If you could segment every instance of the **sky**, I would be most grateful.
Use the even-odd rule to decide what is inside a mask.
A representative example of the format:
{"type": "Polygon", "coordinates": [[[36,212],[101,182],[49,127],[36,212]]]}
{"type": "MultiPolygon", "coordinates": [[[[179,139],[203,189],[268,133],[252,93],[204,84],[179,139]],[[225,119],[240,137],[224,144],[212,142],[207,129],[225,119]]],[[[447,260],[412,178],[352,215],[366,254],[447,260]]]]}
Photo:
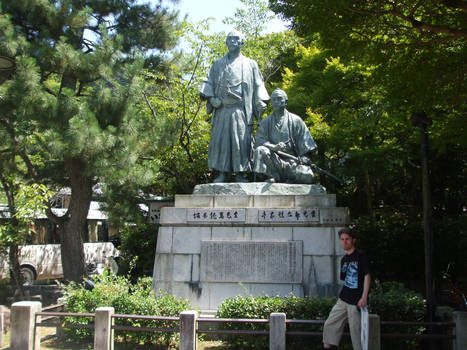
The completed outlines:
{"type": "MultiPolygon", "coordinates": [[[[210,28],[211,32],[217,32],[222,31],[229,32],[233,28],[229,25],[222,24],[222,19],[228,16],[233,16],[236,8],[243,8],[243,3],[239,0],[179,0],[179,4],[175,6],[180,12],[180,16],[182,19],[186,15],[188,15],[188,19],[192,22],[198,22],[209,17],[213,17],[216,19],[211,22],[210,28]]],[[[286,29],[285,24],[278,17],[267,26],[266,32],[278,32],[286,29]]]]}

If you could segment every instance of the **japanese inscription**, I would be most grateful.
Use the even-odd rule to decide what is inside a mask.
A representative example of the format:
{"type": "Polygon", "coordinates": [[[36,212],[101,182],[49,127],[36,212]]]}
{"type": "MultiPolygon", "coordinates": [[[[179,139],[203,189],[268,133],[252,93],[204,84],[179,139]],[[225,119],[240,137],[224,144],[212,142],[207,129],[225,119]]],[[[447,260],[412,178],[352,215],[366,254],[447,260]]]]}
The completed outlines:
{"type": "Polygon", "coordinates": [[[245,209],[214,209],[195,208],[187,210],[187,221],[191,222],[245,222],[245,209]]]}
{"type": "Polygon", "coordinates": [[[206,282],[241,282],[264,283],[301,283],[303,279],[303,269],[302,265],[303,245],[302,241],[272,242],[230,241],[201,241],[201,253],[200,280],[206,282]]]}
{"type": "Polygon", "coordinates": [[[310,208],[306,209],[264,209],[258,211],[258,222],[319,222],[320,218],[320,212],[318,208],[310,208]]]}

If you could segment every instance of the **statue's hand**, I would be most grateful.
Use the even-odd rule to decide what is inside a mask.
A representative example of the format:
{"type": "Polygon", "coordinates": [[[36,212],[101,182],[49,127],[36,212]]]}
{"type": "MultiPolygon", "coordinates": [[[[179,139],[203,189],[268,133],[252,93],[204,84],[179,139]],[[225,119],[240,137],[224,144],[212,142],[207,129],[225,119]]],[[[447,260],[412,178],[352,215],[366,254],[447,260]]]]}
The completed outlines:
{"type": "Polygon", "coordinates": [[[217,108],[221,107],[222,103],[222,102],[221,98],[216,97],[212,97],[208,99],[210,100],[209,101],[211,105],[215,108],[217,108]]]}
{"type": "Polygon", "coordinates": [[[298,158],[300,159],[299,160],[301,164],[309,165],[311,164],[311,160],[308,157],[302,156],[298,158]]]}
{"type": "Polygon", "coordinates": [[[285,149],[286,148],[286,144],[284,142],[280,142],[277,144],[272,146],[274,147],[270,148],[274,151],[280,151],[285,149]]]}
{"type": "Polygon", "coordinates": [[[267,104],[260,100],[256,104],[256,108],[260,115],[262,115],[266,109],[267,105],[267,104]]]}

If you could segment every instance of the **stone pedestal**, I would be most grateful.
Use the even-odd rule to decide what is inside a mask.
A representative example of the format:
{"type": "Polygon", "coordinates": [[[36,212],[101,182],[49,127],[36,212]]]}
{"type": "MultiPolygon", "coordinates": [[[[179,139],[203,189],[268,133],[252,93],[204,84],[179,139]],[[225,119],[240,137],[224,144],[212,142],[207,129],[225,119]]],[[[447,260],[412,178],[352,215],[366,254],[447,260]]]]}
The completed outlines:
{"type": "Polygon", "coordinates": [[[254,183],[242,183],[198,185],[192,195],[176,195],[174,207],[162,208],[154,269],[153,287],[156,294],[165,293],[189,299],[194,306],[204,310],[215,310],[225,298],[241,295],[296,295],[335,296],[338,289],[338,271],[340,258],[344,253],[338,241],[337,231],[349,222],[348,208],[336,207],[336,195],[328,194],[320,185],[297,185],[254,183]]]}

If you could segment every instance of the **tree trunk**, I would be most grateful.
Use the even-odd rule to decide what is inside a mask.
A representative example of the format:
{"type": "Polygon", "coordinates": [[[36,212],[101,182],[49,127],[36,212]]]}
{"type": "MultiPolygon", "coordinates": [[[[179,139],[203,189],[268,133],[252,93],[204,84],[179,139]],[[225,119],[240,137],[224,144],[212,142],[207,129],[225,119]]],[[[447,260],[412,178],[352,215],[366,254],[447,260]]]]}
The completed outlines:
{"type": "MultiPolygon", "coordinates": [[[[11,274],[12,282],[16,287],[19,292],[20,296],[24,296],[23,279],[20,269],[19,258],[19,248],[17,242],[12,242],[9,246],[9,263],[11,274]]],[[[0,175],[0,181],[2,184],[3,188],[8,200],[8,204],[11,217],[10,223],[16,230],[18,235],[21,229],[18,220],[16,217],[16,213],[17,213],[14,194],[13,189],[13,184],[9,182],[6,178],[0,175]]]]}
{"type": "Polygon", "coordinates": [[[66,215],[66,219],[60,225],[61,252],[63,272],[65,280],[70,281],[81,282],[86,275],[83,239],[87,222],[87,217],[92,195],[92,180],[86,173],[85,164],[83,160],[79,158],[65,158],[65,168],[70,180],[71,188],[71,195],[70,204],[66,215]]]}
{"type": "Polygon", "coordinates": [[[12,281],[18,292],[21,297],[25,295],[23,285],[24,280],[20,268],[19,259],[19,255],[20,251],[18,245],[14,243],[12,243],[9,248],[9,261],[12,281]]]}

